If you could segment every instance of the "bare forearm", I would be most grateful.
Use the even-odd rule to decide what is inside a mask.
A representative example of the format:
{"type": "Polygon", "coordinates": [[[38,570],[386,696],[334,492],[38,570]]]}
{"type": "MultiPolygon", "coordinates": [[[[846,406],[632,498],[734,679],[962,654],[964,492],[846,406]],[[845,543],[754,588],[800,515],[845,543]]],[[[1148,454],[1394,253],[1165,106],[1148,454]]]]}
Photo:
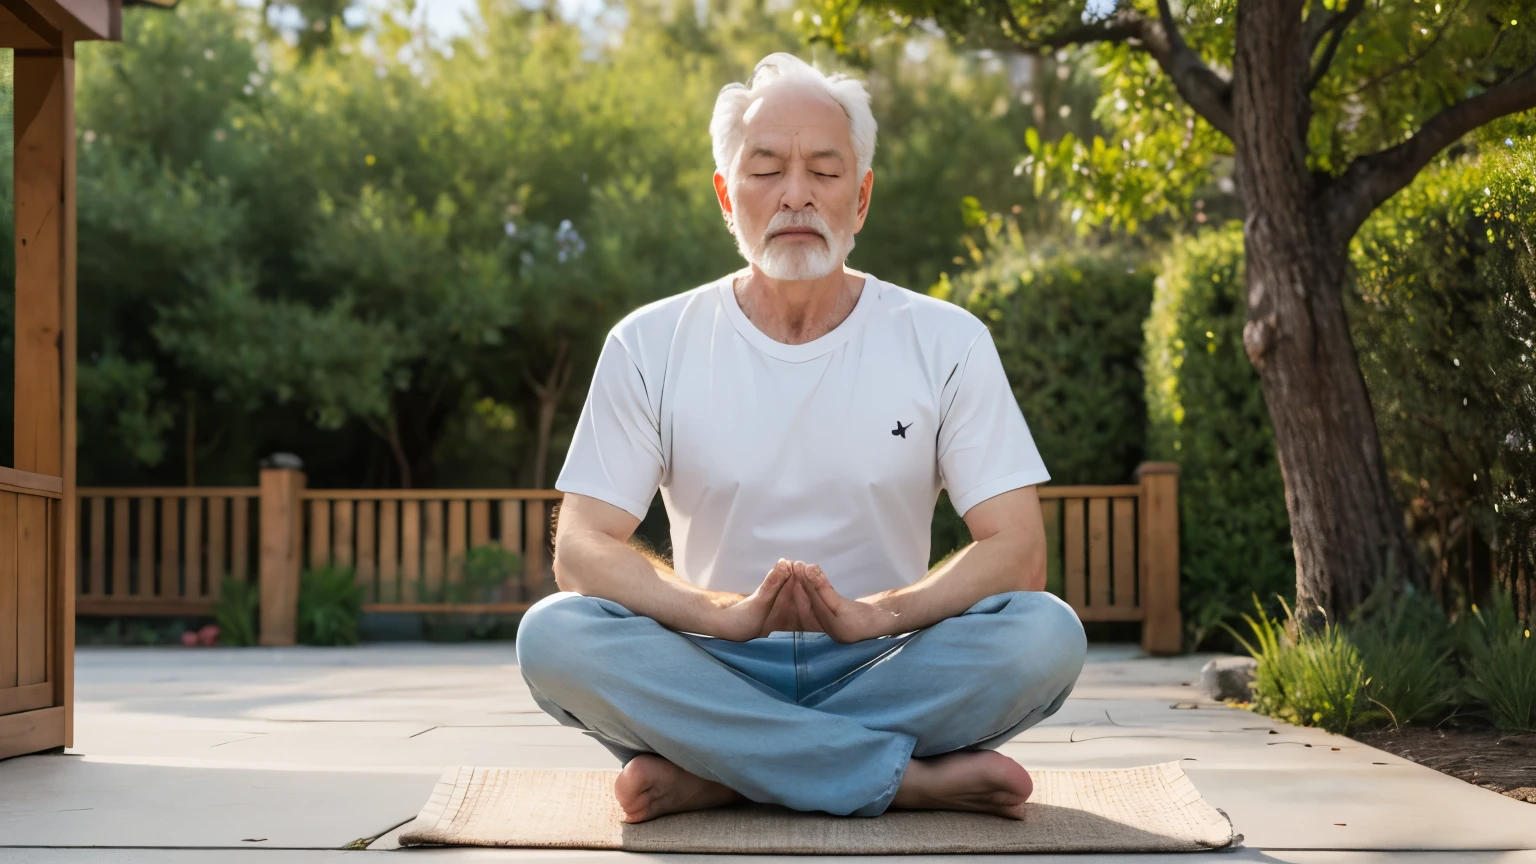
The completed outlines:
{"type": "Polygon", "coordinates": [[[995,535],[968,545],[935,566],[924,578],[913,584],[860,599],[895,612],[899,628],[896,632],[911,632],[961,614],[984,598],[1000,593],[1044,590],[1046,568],[1044,544],[1004,535],[995,535]]]}
{"type": "Polygon", "coordinates": [[[659,567],[635,548],[598,531],[574,531],[564,537],[556,552],[554,567],[557,583],[561,589],[617,602],[636,614],[652,618],[664,626],[677,631],[715,635],[716,612],[741,600],[741,595],[710,591],[688,583],[663,567],[659,567]]]}

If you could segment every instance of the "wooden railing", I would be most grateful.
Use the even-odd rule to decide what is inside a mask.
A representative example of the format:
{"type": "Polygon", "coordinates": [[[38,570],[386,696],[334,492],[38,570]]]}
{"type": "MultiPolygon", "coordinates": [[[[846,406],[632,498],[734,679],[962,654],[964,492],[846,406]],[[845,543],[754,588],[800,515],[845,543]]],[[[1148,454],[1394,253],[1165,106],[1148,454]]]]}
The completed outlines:
{"type": "MultiPolygon", "coordinates": [[[[298,470],[263,470],[261,486],[214,489],[80,489],[79,612],[83,614],[209,614],[224,576],[260,580],[263,644],[292,644],[299,571],[331,564],[354,568],[369,612],[521,612],[552,590],[550,511],[563,493],[553,490],[308,490],[298,470]],[[522,572],[479,602],[446,600],[443,588],[462,581],[464,556],[470,549],[495,543],[522,556],[522,572]]],[[[1134,485],[1038,487],[1046,524],[1051,587],[1087,622],[1142,622],[1142,646],[1151,653],[1176,653],[1180,647],[1177,465],[1146,462],[1137,471],[1134,485]]]]}
{"type": "Polygon", "coordinates": [[[76,614],[205,615],[211,610],[225,575],[246,581],[257,571],[256,487],[200,488],[78,488],[80,549],[76,572],[79,583],[76,614]]]}
{"type": "Polygon", "coordinates": [[[304,565],[311,568],[330,563],[354,568],[365,597],[365,612],[439,612],[444,611],[519,612],[549,593],[549,518],[552,503],[564,494],[554,490],[514,489],[510,490],[312,490],[304,492],[306,537],[304,565]],[[505,584],[496,592],[503,596],[488,602],[449,602],[435,599],[445,586],[463,582],[464,556],[469,549],[495,544],[522,556],[522,571],[515,584],[505,584]]]}
{"type": "Polygon", "coordinates": [[[1180,649],[1182,624],[1179,608],[1179,541],[1177,490],[1178,469],[1175,463],[1145,463],[1136,470],[1136,485],[1038,487],[1046,529],[1051,588],[1070,604],[1084,622],[1138,621],[1142,623],[1142,644],[1149,653],[1175,653],[1180,649]]]}

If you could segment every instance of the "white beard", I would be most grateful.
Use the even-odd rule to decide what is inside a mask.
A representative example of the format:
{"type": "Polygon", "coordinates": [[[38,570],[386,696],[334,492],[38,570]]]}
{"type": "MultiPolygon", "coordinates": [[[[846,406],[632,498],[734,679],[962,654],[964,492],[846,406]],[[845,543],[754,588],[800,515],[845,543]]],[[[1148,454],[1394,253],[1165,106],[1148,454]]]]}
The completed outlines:
{"type": "Polygon", "coordinates": [[[755,242],[750,242],[736,224],[732,225],[740,254],[770,278],[778,280],[799,281],[821,278],[840,269],[856,244],[853,232],[838,237],[815,211],[779,211],[755,242]],[[823,245],[818,247],[812,242],[785,241],[775,244],[766,236],[788,227],[811,227],[822,236],[823,245]]]}

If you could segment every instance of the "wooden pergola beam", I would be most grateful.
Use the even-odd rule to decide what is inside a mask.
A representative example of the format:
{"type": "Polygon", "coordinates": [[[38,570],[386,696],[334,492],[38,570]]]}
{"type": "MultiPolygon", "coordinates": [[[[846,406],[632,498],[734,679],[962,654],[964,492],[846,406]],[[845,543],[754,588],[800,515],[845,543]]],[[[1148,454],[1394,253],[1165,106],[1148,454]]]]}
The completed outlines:
{"type": "MultiPolygon", "coordinates": [[[[25,24],[27,28],[55,45],[70,41],[119,40],[121,31],[121,0],[0,0],[0,5],[25,24]]],[[[0,47],[34,47],[6,44],[0,47]]]]}
{"type": "Polygon", "coordinates": [[[0,47],[16,49],[46,48],[58,46],[61,42],[61,33],[47,21],[28,7],[22,6],[23,14],[19,15],[11,8],[0,5],[0,47]]]}

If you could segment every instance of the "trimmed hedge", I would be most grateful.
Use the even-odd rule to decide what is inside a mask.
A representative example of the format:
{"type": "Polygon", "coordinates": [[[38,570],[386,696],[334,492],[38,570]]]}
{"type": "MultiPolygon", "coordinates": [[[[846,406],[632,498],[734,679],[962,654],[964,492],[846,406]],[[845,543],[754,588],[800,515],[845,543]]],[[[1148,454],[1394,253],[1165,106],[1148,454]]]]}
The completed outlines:
{"type": "Polygon", "coordinates": [[[1283,485],[1270,420],[1257,377],[1241,344],[1246,313],[1241,225],[1233,223],[1175,242],[1163,259],[1145,332],[1146,399],[1148,410],[1148,450],[1151,458],[1180,462],[1181,545],[1181,597],[1189,647],[1197,647],[1251,606],[1251,597],[1294,596],[1295,566],[1283,485]]]}
{"type": "Polygon", "coordinates": [[[1445,583],[1442,599],[1457,607],[1481,601],[1494,581],[1507,581],[1518,568],[1527,574],[1525,589],[1516,591],[1530,614],[1536,567],[1536,391],[1536,179],[1536,142],[1527,137],[1430,170],[1379,209],[1352,243],[1353,289],[1347,296],[1356,347],[1369,388],[1390,474],[1407,509],[1408,523],[1433,572],[1445,583]]]}

